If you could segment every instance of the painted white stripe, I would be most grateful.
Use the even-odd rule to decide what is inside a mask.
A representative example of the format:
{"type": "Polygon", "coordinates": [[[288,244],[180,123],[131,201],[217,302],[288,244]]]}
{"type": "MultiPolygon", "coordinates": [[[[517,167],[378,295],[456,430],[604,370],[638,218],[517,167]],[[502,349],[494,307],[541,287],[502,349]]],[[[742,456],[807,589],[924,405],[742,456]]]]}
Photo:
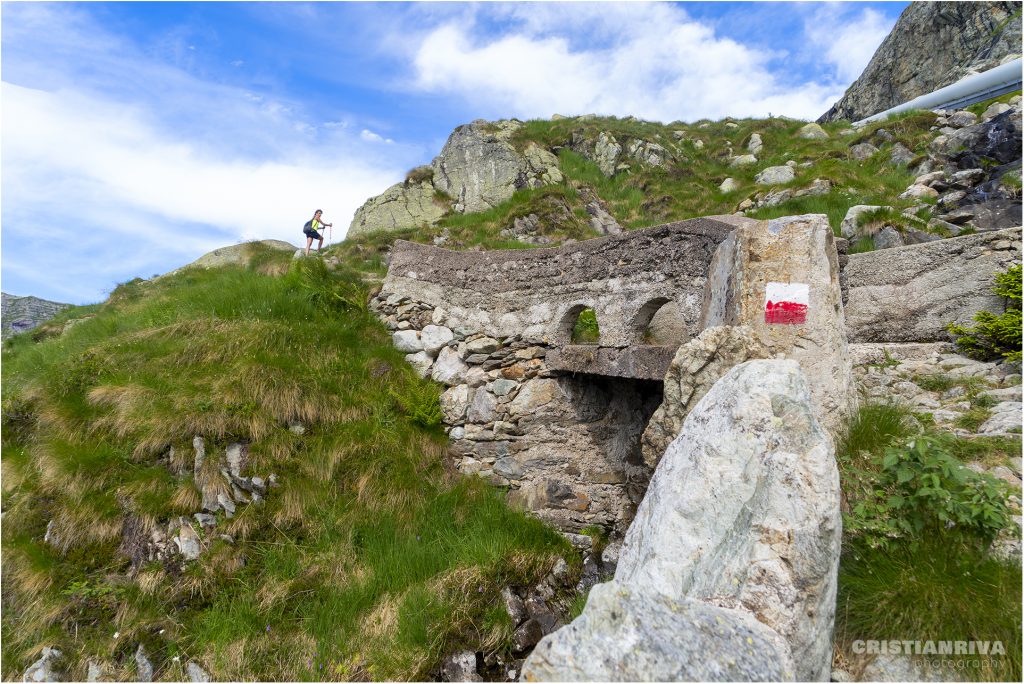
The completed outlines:
{"type": "Polygon", "coordinates": [[[779,303],[780,302],[790,302],[809,306],[809,285],[802,283],[790,283],[768,282],[766,286],[765,305],[769,302],[779,303]]]}

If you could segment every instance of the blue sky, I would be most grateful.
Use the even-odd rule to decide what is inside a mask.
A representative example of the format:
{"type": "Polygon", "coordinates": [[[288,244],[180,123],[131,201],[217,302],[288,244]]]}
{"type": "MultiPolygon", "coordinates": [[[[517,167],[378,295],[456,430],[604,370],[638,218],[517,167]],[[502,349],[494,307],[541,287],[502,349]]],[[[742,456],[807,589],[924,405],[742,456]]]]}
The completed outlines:
{"type": "Polygon", "coordinates": [[[317,207],[334,223],[333,240],[340,241],[357,207],[436,155],[455,126],[477,119],[532,118],[593,113],[667,121],[777,114],[812,120],[825,111],[860,73],[907,3],[289,3],[3,3],[0,7],[0,168],[2,287],[5,292],[75,303],[100,302],[118,282],[172,270],[214,248],[258,237],[302,242],[301,227],[317,207]]]}

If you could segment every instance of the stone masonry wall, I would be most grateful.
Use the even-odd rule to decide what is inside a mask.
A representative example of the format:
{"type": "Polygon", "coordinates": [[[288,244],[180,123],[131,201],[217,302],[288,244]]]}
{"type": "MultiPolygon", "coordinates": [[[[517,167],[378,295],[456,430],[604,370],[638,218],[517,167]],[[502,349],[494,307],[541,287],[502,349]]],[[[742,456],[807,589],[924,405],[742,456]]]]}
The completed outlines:
{"type": "Polygon", "coordinates": [[[711,217],[684,221],[551,249],[456,252],[403,241],[396,242],[382,296],[399,295],[445,309],[440,317],[451,328],[461,327],[499,338],[517,335],[528,342],[567,345],[575,318],[584,307],[594,308],[601,331],[600,346],[626,347],[637,342],[660,305],[673,300],[679,308],[688,338],[696,334],[708,264],[718,243],[733,229],[737,217],[711,217]]]}
{"type": "Polygon", "coordinates": [[[521,251],[456,252],[405,242],[396,243],[387,278],[371,306],[394,332],[394,343],[420,373],[448,386],[440,400],[450,439],[450,456],[460,472],[486,477],[495,484],[509,487],[509,500],[568,532],[596,524],[624,532],[651,474],[640,456],[640,436],[662,397],[662,383],[641,377],[602,377],[555,370],[548,364],[568,343],[578,312],[587,306],[597,311],[602,348],[642,349],[643,330],[661,305],[673,301],[682,314],[686,338],[696,333],[708,266],[715,248],[733,228],[731,216],[681,222],[558,248],[521,251]]]}

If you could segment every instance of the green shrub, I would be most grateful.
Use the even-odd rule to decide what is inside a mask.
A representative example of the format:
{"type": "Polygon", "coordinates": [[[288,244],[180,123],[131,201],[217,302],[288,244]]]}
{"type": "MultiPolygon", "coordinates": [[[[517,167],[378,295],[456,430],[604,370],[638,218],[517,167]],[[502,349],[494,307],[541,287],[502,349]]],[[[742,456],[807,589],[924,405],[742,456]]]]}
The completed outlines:
{"type": "Polygon", "coordinates": [[[1017,265],[996,276],[993,292],[1005,299],[1005,310],[1001,315],[986,311],[980,311],[973,317],[977,325],[972,327],[954,324],[948,325],[948,330],[953,334],[959,336],[956,343],[966,355],[979,360],[994,360],[1001,357],[1011,361],[1021,361],[1022,305],[1022,266],[1017,265]]]}
{"type": "Polygon", "coordinates": [[[850,533],[865,537],[871,544],[884,546],[896,539],[916,539],[935,534],[954,534],[968,542],[990,543],[1000,531],[1013,525],[1005,485],[994,477],[969,470],[949,453],[941,439],[926,435],[918,435],[901,446],[887,448],[882,459],[876,459],[877,477],[875,491],[854,505],[845,525],[850,533]]]}

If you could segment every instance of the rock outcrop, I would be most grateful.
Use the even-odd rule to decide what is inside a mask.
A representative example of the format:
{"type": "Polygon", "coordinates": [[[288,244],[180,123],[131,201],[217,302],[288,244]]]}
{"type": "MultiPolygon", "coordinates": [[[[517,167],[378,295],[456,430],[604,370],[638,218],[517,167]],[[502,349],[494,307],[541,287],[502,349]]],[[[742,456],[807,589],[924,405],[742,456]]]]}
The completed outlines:
{"type": "Polygon", "coordinates": [[[799,361],[807,377],[820,420],[833,435],[843,430],[857,402],[851,382],[851,366],[848,354],[837,246],[827,217],[821,213],[746,223],[740,226],[720,244],[710,266],[700,329],[717,326],[749,326],[773,354],[799,361]]]}
{"type": "Polygon", "coordinates": [[[526,679],[570,680],[586,678],[610,680],[787,678],[790,661],[796,680],[828,681],[831,663],[831,640],[841,532],[839,481],[832,440],[814,415],[810,389],[797,362],[789,360],[753,360],[732,368],[698,403],[662,459],[623,543],[613,584],[595,588],[583,613],[572,625],[544,639],[523,668],[526,679]],[[760,657],[743,649],[717,648],[704,650],[697,659],[680,643],[699,643],[708,636],[701,623],[714,618],[728,644],[739,634],[760,641],[760,657]],[[780,655],[766,632],[751,630],[751,616],[786,643],[780,655]],[[693,603],[729,609],[733,613],[703,614],[693,603]],[[622,658],[597,657],[601,647],[622,658]],[[678,612],[674,622],[664,617],[670,609],[678,612]],[[624,640],[629,648],[610,644],[616,638],[624,640]],[[742,669],[757,664],[757,672],[742,669]]]}
{"type": "Polygon", "coordinates": [[[844,119],[856,121],[955,82],[969,74],[984,71],[1000,64],[1004,58],[1021,54],[1021,15],[1019,2],[979,2],[913,2],[904,11],[888,36],[878,48],[865,70],[833,107],[820,118],[820,122],[844,119]]]}
{"type": "Polygon", "coordinates": [[[2,339],[6,340],[13,335],[31,330],[44,323],[62,310],[72,305],[47,300],[31,296],[18,296],[2,293],[2,312],[0,316],[2,320],[2,339]]]}
{"type": "Polygon", "coordinates": [[[522,151],[515,146],[513,136],[524,125],[515,119],[492,122],[479,120],[456,128],[430,166],[414,169],[406,180],[389,188],[381,195],[371,198],[358,209],[347,233],[349,238],[380,230],[399,230],[435,224],[450,210],[460,213],[484,211],[509,199],[516,190],[558,183],[563,181],[557,158],[549,151],[532,142],[526,143],[522,151]]]}
{"type": "Polygon", "coordinates": [[[512,136],[523,124],[515,120],[492,122],[479,120],[457,128],[453,131],[441,152],[432,162],[434,187],[452,197],[457,212],[479,212],[490,208],[510,198],[516,189],[539,187],[546,184],[561,182],[562,177],[556,156],[531,142],[522,153],[512,144],[512,136]]]}
{"type": "Polygon", "coordinates": [[[434,224],[444,216],[447,210],[447,203],[437,198],[435,188],[429,181],[419,182],[406,181],[392,186],[380,195],[369,199],[357,210],[347,233],[347,237],[354,237],[380,230],[398,230],[425,225],[434,224]]]}
{"type": "Polygon", "coordinates": [[[917,245],[851,255],[845,273],[849,283],[849,297],[846,308],[846,320],[852,342],[914,342],[947,341],[951,338],[945,327],[950,323],[969,324],[978,310],[1002,312],[1003,301],[990,291],[994,275],[1021,261],[1021,227],[1005,230],[981,233],[917,245]]]}
{"type": "Polygon", "coordinates": [[[644,462],[653,469],[670,444],[680,434],[686,417],[717,381],[734,366],[751,359],[769,358],[771,354],[752,329],[745,326],[724,326],[707,328],[691,341],[679,347],[664,378],[663,401],[649,421],[642,437],[641,448],[644,462]]]}

